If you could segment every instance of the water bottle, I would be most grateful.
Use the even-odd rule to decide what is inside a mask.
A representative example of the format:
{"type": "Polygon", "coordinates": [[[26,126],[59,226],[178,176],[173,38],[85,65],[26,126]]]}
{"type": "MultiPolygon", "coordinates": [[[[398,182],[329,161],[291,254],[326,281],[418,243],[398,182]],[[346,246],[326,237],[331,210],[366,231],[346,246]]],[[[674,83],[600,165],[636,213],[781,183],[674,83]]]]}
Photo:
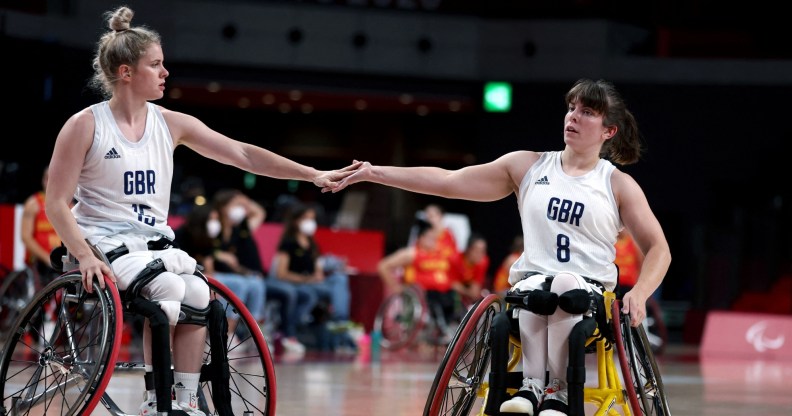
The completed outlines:
{"type": "Polygon", "coordinates": [[[371,354],[371,362],[379,362],[380,358],[380,354],[382,335],[381,331],[378,329],[374,329],[371,334],[370,348],[371,354]]]}

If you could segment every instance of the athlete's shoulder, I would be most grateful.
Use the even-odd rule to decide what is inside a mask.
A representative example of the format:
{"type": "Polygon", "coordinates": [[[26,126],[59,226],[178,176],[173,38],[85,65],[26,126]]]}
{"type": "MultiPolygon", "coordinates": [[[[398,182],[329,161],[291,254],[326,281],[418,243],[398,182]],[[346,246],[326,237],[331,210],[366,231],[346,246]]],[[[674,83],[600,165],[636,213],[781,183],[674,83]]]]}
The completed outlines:
{"type": "Polygon", "coordinates": [[[91,107],[87,107],[74,114],[70,117],[69,121],[79,126],[87,124],[92,126],[95,121],[95,117],[91,107]]]}
{"type": "Polygon", "coordinates": [[[531,151],[527,150],[521,150],[517,151],[514,151],[507,153],[500,158],[505,159],[512,160],[527,163],[533,163],[541,157],[544,152],[531,151]]]}
{"type": "Polygon", "coordinates": [[[81,137],[92,137],[95,125],[95,118],[90,106],[72,115],[65,123],[62,129],[62,134],[69,136],[74,135],[81,137]]]}
{"type": "Polygon", "coordinates": [[[617,201],[623,201],[626,197],[633,196],[642,195],[643,192],[640,186],[637,182],[631,175],[616,168],[613,171],[610,178],[611,187],[614,195],[617,201]]]}

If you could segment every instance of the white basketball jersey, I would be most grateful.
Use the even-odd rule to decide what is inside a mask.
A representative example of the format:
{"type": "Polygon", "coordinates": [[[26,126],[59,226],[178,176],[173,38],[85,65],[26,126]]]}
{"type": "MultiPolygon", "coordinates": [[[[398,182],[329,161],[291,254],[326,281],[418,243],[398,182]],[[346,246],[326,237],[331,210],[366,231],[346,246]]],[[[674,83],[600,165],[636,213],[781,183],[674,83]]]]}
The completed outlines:
{"type": "Polygon", "coordinates": [[[75,195],[78,202],[72,210],[84,236],[94,245],[103,237],[119,234],[137,234],[150,237],[161,235],[174,239],[174,232],[167,224],[173,168],[173,141],[163,116],[156,105],[148,103],[145,131],[140,141],[132,143],[123,136],[113,116],[107,101],[90,106],[96,123],[93,142],[86,156],[75,195]]]}
{"type": "Polygon", "coordinates": [[[523,277],[526,272],[533,271],[551,275],[561,272],[572,272],[602,282],[608,290],[614,289],[617,279],[617,269],[614,263],[615,255],[615,244],[621,223],[610,180],[615,166],[602,158],[593,170],[581,176],[573,177],[565,174],[561,166],[561,152],[545,152],[529,170],[521,181],[518,197],[518,202],[525,244],[523,255],[511,266],[509,282],[513,285],[523,277]]]}

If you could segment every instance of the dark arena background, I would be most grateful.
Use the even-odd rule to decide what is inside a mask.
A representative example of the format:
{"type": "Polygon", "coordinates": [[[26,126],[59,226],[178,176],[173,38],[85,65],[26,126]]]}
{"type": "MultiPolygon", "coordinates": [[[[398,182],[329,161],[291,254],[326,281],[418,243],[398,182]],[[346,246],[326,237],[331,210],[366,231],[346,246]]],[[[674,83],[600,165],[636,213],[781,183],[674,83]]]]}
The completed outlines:
{"type": "MultiPolygon", "coordinates": [[[[669,241],[674,260],[656,297],[667,329],[666,347],[659,357],[672,412],[677,415],[791,414],[792,400],[779,388],[792,377],[792,192],[789,151],[792,134],[792,51],[788,39],[788,20],[776,2],[759,1],[732,5],[716,1],[492,0],[295,0],[153,1],[131,0],[124,3],[136,11],[132,25],[145,25],[160,32],[168,76],[165,97],[156,104],[195,116],[216,131],[320,169],[338,169],[357,159],[381,165],[460,167],[488,162],[512,150],[561,150],[565,92],[579,77],[613,81],[638,121],[646,149],[639,163],[621,168],[640,183],[669,241]],[[730,342],[709,331],[749,317],[746,328],[763,321],[765,340],[785,339],[778,348],[759,348],[742,330],[730,342]],[[491,82],[507,83],[506,110],[493,112],[484,105],[491,82]]],[[[0,263],[11,269],[18,267],[19,248],[14,209],[40,188],[41,171],[49,163],[58,131],[72,114],[103,99],[88,87],[95,44],[106,28],[102,13],[123,4],[97,0],[0,0],[0,77],[3,102],[0,167],[0,263]]],[[[310,183],[255,177],[181,147],[176,150],[171,215],[182,219],[198,193],[209,199],[220,189],[237,187],[267,210],[266,224],[280,224],[290,202],[299,201],[317,206],[319,227],[327,233],[347,232],[351,242],[361,234],[377,236],[351,278],[352,320],[360,324],[366,339],[382,296],[375,263],[407,243],[415,217],[427,204],[436,203],[487,238],[491,280],[521,229],[515,196],[488,203],[441,199],[371,184],[357,184],[337,194],[323,194],[310,183]]],[[[295,360],[275,353],[280,414],[378,415],[420,413],[443,351],[417,348],[415,355],[383,351],[375,367],[360,343],[348,354],[311,348],[312,335],[304,337],[309,353],[295,360]]],[[[338,235],[321,249],[357,259],[338,235]]],[[[269,235],[271,251],[279,235],[269,235]]]]}

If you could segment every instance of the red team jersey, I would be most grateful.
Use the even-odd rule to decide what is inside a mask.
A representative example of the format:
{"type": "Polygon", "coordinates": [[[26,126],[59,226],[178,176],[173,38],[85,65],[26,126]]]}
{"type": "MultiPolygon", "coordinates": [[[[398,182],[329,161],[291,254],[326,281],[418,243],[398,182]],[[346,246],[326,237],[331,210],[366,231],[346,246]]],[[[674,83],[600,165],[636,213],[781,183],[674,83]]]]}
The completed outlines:
{"type": "MultiPolygon", "coordinates": [[[[61,244],[61,241],[47,217],[45,209],[45,196],[44,192],[38,192],[35,196],[38,207],[38,211],[34,220],[33,236],[37,243],[48,253],[61,244]]],[[[32,264],[32,254],[26,252],[26,261],[29,265],[32,264]]]]}
{"type": "Polygon", "coordinates": [[[426,290],[430,290],[444,292],[451,290],[451,279],[449,275],[450,267],[450,263],[443,250],[437,249],[429,251],[415,246],[415,258],[412,263],[405,271],[404,281],[409,284],[414,283],[426,290]]]}
{"type": "Polygon", "coordinates": [[[639,255],[639,250],[633,240],[629,235],[625,234],[624,238],[619,238],[615,244],[616,250],[616,256],[614,261],[619,269],[619,284],[630,287],[634,286],[637,281],[641,263],[639,255]]]}
{"type": "Polygon", "coordinates": [[[469,261],[461,254],[459,254],[452,259],[452,279],[466,285],[475,282],[484,287],[485,283],[487,270],[488,270],[490,261],[488,256],[485,256],[479,263],[474,264],[469,261]]]}

